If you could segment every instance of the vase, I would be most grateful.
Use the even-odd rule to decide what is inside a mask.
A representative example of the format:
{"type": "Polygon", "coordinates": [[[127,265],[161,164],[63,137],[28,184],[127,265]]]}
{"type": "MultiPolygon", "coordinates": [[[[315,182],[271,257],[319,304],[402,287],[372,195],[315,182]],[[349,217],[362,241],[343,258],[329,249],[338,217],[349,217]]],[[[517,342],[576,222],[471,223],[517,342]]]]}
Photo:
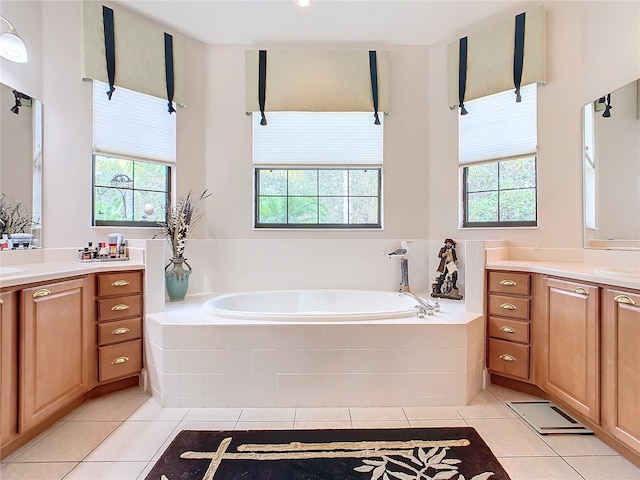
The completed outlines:
{"type": "Polygon", "coordinates": [[[189,283],[189,276],[192,272],[192,268],[183,257],[173,257],[170,262],[165,268],[165,282],[168,295],[171,302],[183,301],[186,295],[189,283]]]}

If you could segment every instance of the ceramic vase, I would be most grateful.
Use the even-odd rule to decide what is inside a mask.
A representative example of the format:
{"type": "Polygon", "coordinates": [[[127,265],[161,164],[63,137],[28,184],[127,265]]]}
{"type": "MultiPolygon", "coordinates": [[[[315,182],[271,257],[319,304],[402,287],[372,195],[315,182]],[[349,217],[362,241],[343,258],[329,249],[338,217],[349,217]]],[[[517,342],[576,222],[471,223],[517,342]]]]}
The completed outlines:
{"type": "Polygon", "coordinates": [[[186,295],[189,283],[189,276],[192,272],[192,268],[183,257],[174,257],[165,268],[165,282],[168,295],[171,302],[183,301],[186,295]]]}

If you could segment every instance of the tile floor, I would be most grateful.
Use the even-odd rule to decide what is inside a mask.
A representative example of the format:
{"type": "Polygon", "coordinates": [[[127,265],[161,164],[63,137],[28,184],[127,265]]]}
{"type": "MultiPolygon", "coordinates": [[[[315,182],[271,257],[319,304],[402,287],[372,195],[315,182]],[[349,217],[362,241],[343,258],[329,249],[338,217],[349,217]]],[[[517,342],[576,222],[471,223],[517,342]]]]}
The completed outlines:
{"type": "Polygon", "coordinates": [[[0,480],[26,479],[31,480],[130,480],[143,479],[176,434],[184,429],[252,429],[331,428],[377,428],[451,426],[472,426],[477,430],[514,480],[640,480],[640,470],[593,436],[570,435],[540,436],[511,412],[503,402],[531,397],[496,386],[490,386],[488,390],[480,393],[468,406],[460,407],[308,408],[277,408],[271,409],[243,408],[163,408],[145,393],[134,388],[94,399],[81,406],[41,435],[2,461],[0,480]]]}

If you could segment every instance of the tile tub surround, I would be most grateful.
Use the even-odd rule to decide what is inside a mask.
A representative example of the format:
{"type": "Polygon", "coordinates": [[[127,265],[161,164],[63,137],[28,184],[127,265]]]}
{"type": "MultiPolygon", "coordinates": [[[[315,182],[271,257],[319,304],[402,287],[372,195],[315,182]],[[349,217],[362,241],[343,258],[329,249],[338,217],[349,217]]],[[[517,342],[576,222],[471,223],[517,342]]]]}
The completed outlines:
{"type": "Polygon", "coordinates": [[[420,406],[466,405],[481,389],[484,351],[483,315],[465,312],[463,304],[443,302],[443,311],[434,317],[371,321],[347,324],[280,324],[216,319],[201,312],[200,305],[208,296],[201,296],[179,305],[172,305],[164,312],[147,315],[145,328],[146,365],[153,395],[164,407],[267,407],[420,406]]]}

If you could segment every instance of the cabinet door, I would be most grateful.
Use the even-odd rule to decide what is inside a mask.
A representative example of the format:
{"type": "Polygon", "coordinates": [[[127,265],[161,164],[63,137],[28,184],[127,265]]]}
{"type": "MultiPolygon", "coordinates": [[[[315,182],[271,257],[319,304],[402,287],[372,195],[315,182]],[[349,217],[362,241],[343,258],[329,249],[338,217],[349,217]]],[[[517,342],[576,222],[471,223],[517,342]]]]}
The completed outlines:
{"type": "Polygon", "coordinates": [[[89,371],[87,363],[89,356],[89,327],[93,322],[88,323],[85,317],[88,310],[87,293],[87,280],[82,278],[49,284],[22,290],[21,303],[21,336],[20,407],[20,429],[26,430],[38,424],[88,391],[89,371]]]}
{"type": "Polygon", "coordinates": [[[612,289],[604,291],[603,304],[602,346],[603,352],[602,386],[603,390],[603,425],[609,433],[639,453],[640,451],[640,292],[631,293],[612,289]]]}
{"type": "Polygon", "coordinates": [[[547,361],[542,367],[542,388],[581,414],[595,422],[599,422],[599,338],[598,317],[599,289],[593,285],[544,278],[545,302],[543,325],[543,357],[547,361]]]}
{"type": "Polygon", "coordinates": [[[18,432],[17,426],[18,414],[17,404],[18,400],[18,372],[17,315],[16,292],[5,292],[0,294],[0,445],[4,445],[13,439],[18,432]]]}

